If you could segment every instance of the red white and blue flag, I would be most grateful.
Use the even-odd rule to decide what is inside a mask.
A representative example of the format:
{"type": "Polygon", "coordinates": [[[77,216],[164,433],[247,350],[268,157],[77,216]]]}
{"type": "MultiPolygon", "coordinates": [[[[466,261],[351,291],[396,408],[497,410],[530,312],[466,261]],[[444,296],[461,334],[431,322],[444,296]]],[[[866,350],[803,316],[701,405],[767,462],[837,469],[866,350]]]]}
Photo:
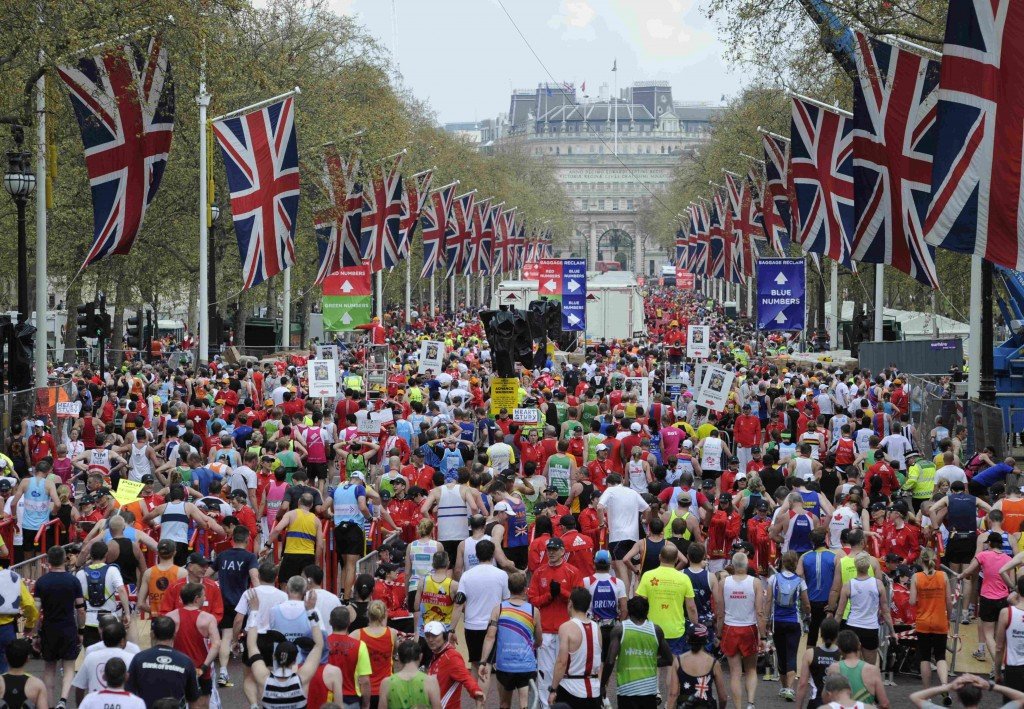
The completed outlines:
{"type": "Polygon", "coordinates": [[[708,262],[709,258],[709,216],[703,205],[691,205],[691,213],[696,215],[696,224],[695,229],[696,237],[692,243],[689,258],[691,270],[695,275],[707,276],[709,272],[708,262]]]}
{"type": "Polygon", "coordinates": [[[762,142],[765,166],[765,183],[762,195],[761,211],[763,218],[763,227],[767,238],[772,248],[778,255],[783,256],[790,240],[792,208],[789,191],[789,180],[790,142],[768,134],[762,134],[762,142]]]}
{"type": "Polygon", "coordinates": [[[449,223],[445,242],[447,266],[447,277],[451,278],[458,274],[469,273],[466,269],[467,243],[470,237],[472,207],[475,200],[475,191],[471,191],[455,198],[452,209],[452,218],[449,223]]]}
{"type": "Polygon", "coordinates": [[[852,269],[850,242],[854,226],[854,209],[852,120],[793,96],[792,105],[790,174],[797,208],[794,212],[794,239],[806,252],[824,255],[852,269]]]}
{"type": "Polygon", "coordinates": [[[753,179],[749,176],[745,179],[739,177],[735,180],[739,195],[739,206],[738,215],[734,222],[734,229],[737,239],[734,255],[735,282],[740,282],[745,277],[754,276],[755,238],[764,238],[756,199],[753,193],[754,189],[753,179]]]}
{"type": "Polygon", "coordinates": [[[148,207],[155,197],[165,170],[171,145],[175,107],[174,83],[166,51],[159,37],[152,37],[145,49],[128,43],[99,55],[80,59],[75,65],[58,66],[58,73],[67,87],[83,140],[93,206],[93,242],[82,268],[111,255],[129,253],[140,230],[148,207]]]}
{"type": "Polygon", "coordinates": [[[1011,269],[1024,270],[1024,213],[1021,185],[1022,157],[1024,153],[1024,55],[1021,51],[1024,26],[1024,3],[1013,0],[950,0],[943,49],[937,107],[937,138],[932,173],[932,198],[925,226],[927,243],[958,252],[974,254],[1011,269]]]}
{"type": "Polygon", "coordinates": [[[679,268],[686,268],[688,251],[688,238],[687,231],[681,227],[676,230],[675,243],[675,266],[679,268]]]}
{"type": "Polygon", "coordinates": [[[475,260],[474,271],[483,274],[489,274],[491,265],[491,257],[493,236],[491,232],[494,228],[489,223],[490,211],[490,204],[493,198],[489,198],[477,201],[473,213],[473,236],[475,244],[475,260]]]}
{"type": "Polygon", "coordinates": [[[324,152],[320,177],[320,185],[328,204],[314,215],[314,225],[320,260],[316,283],[322,283],[326,276],[346,266],[354,266],[360,263],[358,245],[358,221],[354,232],[349,228],[350,209],[354,208],[358,219],[361,207],[361,187],[357,180],[359,160],[355,155],[347,162],[341,158],[333,146],[328,146],[324,152]]]}
{"type": "Polygon", "coordinates": [[[398,253],[400,259],[408,259],[410,254],[411,246],[426,200],[429,194],[433,171],[432,168],[414,176],[411,188],[404,190],[403,194],[398,253]]]}
{"type": "Polygon", "coordinates": [[[424,263],[421,272],[421,279],[431,278],[436,271],[445,265],[445,236],[451,216],[452,206],[456,184],[445,186],[431,194],[424,207],[421,217],[421,228],[423,236],[423,253],[424,263]]]}
{"type": "Polygon", "coordinates": [[[708,276],[714,278],[725,278],[725,234],[723,224],[723,216],[726,210],[719,190],[716,189],[713,197],[708,231],[709,237],[709,247],[708,276]]]}
{"type": "Polygon", "coordinates": [[[935,125],[939,63],[855,31],[855,52],[859,79],[854,85],[854,128],[853,132],[855,207],[856,225],[852,247],[854,260],[889,265],[932,287],[938,287],[933,248],[925,243],[924,224],[931,193],[932,160],[935,149],[935,125]]]}
{"type": "Polygon", "coordinates": [[[403,208],[403,182],[401,172],[402,154],[395,159],[390,171],[383,168],[380,180],[373,181],[371,193],[364,192],[363,196],[360,250],[361,260],[368,265],[371,273],[393,268],[399,260],[398,250],[403,208]]]}
{"type": "Polygon", "coordinates": [[[298,209],[300,180],[296,132],[294,121],[294,99],[290,97],[259,110],[241,116],[224,119],[213,123],[213,130],[223,153],[230,194],[230,202],[243,274],[243,288],[251,288],[295,264],[294,241],[298,209]]]}

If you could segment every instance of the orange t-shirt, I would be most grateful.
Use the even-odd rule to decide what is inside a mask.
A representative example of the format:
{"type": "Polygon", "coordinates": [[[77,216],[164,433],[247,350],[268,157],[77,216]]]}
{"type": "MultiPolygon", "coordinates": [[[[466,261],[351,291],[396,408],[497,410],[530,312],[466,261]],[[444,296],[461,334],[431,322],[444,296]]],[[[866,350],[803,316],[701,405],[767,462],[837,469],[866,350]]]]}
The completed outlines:
{"type": "Polygon", "coordinates": [[[164,571],[157,566],[150,567],[150,574],[148,582],[149,603],[151,610],[150,616],[155,617],[162,615],[161,608],[163,595],[178,579],[180,571],[180,567],[172,565],[164,571]]]}
{"type": "Polygon", "coordinates": [[[939,634],[947,634],[949,630],[949,618],[947,613],[946,600],[947,578],[945,572],[937,571],[930,575],[924,572],[918,572],[914,577],[917,592],[916,617],[915,629],[918,633],[939,634]]]}

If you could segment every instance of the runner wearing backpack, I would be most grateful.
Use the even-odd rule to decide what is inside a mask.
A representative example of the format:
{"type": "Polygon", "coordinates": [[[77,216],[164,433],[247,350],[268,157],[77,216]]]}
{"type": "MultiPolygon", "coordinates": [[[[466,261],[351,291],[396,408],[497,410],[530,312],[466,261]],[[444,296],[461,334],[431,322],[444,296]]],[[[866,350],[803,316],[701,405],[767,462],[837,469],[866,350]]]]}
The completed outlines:
{"type": "Polygon", "coordinates": [[[87,647],[100,641],[99,617],[114,613],[121,605],[121,620],[126,629],[129,625],[131,618],[128,590],[116,565],[106,564],[104,560],[108,551],[108,545],[101,541],[95,541],[90,548],[90,563],[76,574],[86,600],[86,619],[83,635],[83,646],[87,647]]]}
{"type": "Polygon", "coordinates": [[[773,641],[776,649],[781,685],[779,697],[793,702],[795,698],[794,680],[799,647],[802,631],[798,610],[803,613],[805,618],[809,617],[810,607],[807,583],[796,572],[799,556],[795,551],[788,551],[781,556],[782,570],[768,579],[768,588],[772,598],[773,641]]]}

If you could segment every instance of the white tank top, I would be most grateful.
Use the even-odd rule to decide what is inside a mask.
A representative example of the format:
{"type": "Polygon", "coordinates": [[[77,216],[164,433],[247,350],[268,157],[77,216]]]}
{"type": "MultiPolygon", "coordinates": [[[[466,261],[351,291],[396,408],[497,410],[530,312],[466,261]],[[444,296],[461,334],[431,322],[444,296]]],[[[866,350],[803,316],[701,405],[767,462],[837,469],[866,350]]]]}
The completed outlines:
{"type": "Polygon", "coordinates": [[[107,449],[95,449],[91,451],[90,460],[87,468],[89,473],[98,472],[108,477],[110,471],[110,451],[107,449]]]}
{"type": "Polygon", "coordinates": [[[689,508],[690,512],[695,515],[699,516],[699,507],[697,495],[697,491],[693,489],[686,490],[678,486],[673,489],[668,508],[669,512],[674,512],[677,508],[677,502],[682,493],[686,492],[690,497],[691,502],[689,508]]]}
{"type": "Polygon", "coordinates": [[[821,441],[820,434],[813,434],[809,432],[805,432],[798,442],[801,444],[808,444],[811,448],[811,458],[818,461],[820,454],[820,447],[821,441]]]}
{"type": "Polygon", "coordinates": [[[879,593],[876,579],[872,578],[862,579],[852,578],[850,582],[850,613],[847,621],[848,625],[856,628],[875,629],[879,627],[878,613],[879,609],[879,593]]]}
{"type": "Polygon", "coordinates": [[[1009,620],[1006,630],[1006,656],[1005,661],[1007,666],[1024,666],[1024,612],[1013,606],[1009,606],[1009,620]]]}
{"type": "Polygon", "coordinates": [[[721,439],[710,437],[704,440],[702,451],[700,465],[703,470],[721,471],[721,458],[723,450],[721,439]]]}
{"type": "Polygon", "coordinates": [[[408,544],[407,553],[411,560],[411,572],[410,589],[417,589],[419,581],[432,571],[433,555],[442,548],[438,541],[417,539],[408,544]]]}
{"type": "Polygon", "coordinates": [[[723,595],[725,610],[725,624],[733,627],[756,626],[756,610],[755,603],[754,578],[748,575],[744,580],[738,582],[733,575],[726,578],[723,585],[723,595]]]}
{"type": "Polygon", "coordinates": [[[807,481],[814,480],[813,461],[812,463],[813,458],[805,458],[801,456],[795,459],[794,477],[807,481]]]}
{"type": "Polygon", "coordinates": [[[463,540],[469,536],[468,513],[468,508],[461,495],[461,485],[450,486],[447,484],[442,486],[438,504],[437,515],[438,541],[444,541],[463,540]]]}
{"type": "Polygon", "coordinates": [[[601,664],[600,630],[594,621],[584,621],[574,618],[570,620],[581,630],[582,640],[577,650],[570,652],[566,672],[559,685],[574,697],[585,698],[595,698],[600,696],[600,684],[599,680],[601,664]]]}
{"type": "Polygon", "coordinates": [[[131,481],[140,482],[143,476],[152,472],[150,460],[147,454],[148,448],[148,444],[144,445],[141,449],[132,444],[131,448],[129,478],[131,481]]]}
{"type": "Polygon", "coordinates": [[[642,460],[638,461],[630,459],[627,465],[627,469],[630,488],[641,494],[648,491],[648,486],[647,479],[642,460]]]}
{"type": "Polygon", "coordinates": [[[479,541],[488,538],[485,536],[478,540],[472,537],[466,537],[464,545],[464,572],[480,564],[476,553],[476,547],[479,541]]]}

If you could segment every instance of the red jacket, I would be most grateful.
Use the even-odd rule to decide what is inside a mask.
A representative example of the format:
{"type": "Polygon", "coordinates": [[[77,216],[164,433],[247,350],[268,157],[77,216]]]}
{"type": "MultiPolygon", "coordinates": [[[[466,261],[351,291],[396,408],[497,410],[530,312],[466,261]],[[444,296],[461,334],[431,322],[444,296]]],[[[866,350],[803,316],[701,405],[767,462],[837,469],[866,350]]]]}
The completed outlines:
{"type": "Polygon", "coordinates": [[[439,653],[435,654],[428,669],[428,675],[436,676],[440,689],[442,709],[461,709],[461,698],[463,686],[475,698],[483,696],[483,692],[468,670],[465,661],[460,653],[451,644],[447,644],[439,653]]]}
{"type": "Polygon", "coordinates": [[[752,415],[741,415],[736,419],[733,430],[735,443],[739,447],[748,448],[761,443],[761,427],[759,417],[752,415]]]}
{"type": "Polygon", "coordinates": [[[595,546],[590,537],[575,530],[572,530],[564,533],[561,537],[565,545],[568,562],[577,568],[583,578],[594,575],[594,562],[595,546]]]}
{"type": "Polygon", "coordinates": [[[897,529],[893,526],[889,528],[888,533],[884,535],[883,548],[884,553],[892,552],[896,554],[907,564],[913,564],[916,560],[920,553],[921,537],[920,528],[911,524],[905,524],[902,529],[897,529]]]}
{"type": "Polygon", "coordinates": [[[529,586],[528,597],[531,603],[539,608],[543,633],[557,633],[561,624],[568,621],[568,601],[571,591],[581,583],[583,577],[575,566],[564,561],[556,566],[546,565],[540,567],[533,575],[529,586]],[[550,590],[553,580],[561,585],[556,597],[552,598],[550,590]]]}
{"type": "MultiPolygon", "coordinates": [[[[205,601],[202,610],[214,615],[219,623],[223,619],[224,611],[223,598],[217,581],[203,577],[202,582],[205,594],[205,601]]],[[[183,608],[180,591],[188,581],[187,575],[173,583],[162,596],[161,607],[161,615],[165,615],[176,609],[183,608]]]]}

